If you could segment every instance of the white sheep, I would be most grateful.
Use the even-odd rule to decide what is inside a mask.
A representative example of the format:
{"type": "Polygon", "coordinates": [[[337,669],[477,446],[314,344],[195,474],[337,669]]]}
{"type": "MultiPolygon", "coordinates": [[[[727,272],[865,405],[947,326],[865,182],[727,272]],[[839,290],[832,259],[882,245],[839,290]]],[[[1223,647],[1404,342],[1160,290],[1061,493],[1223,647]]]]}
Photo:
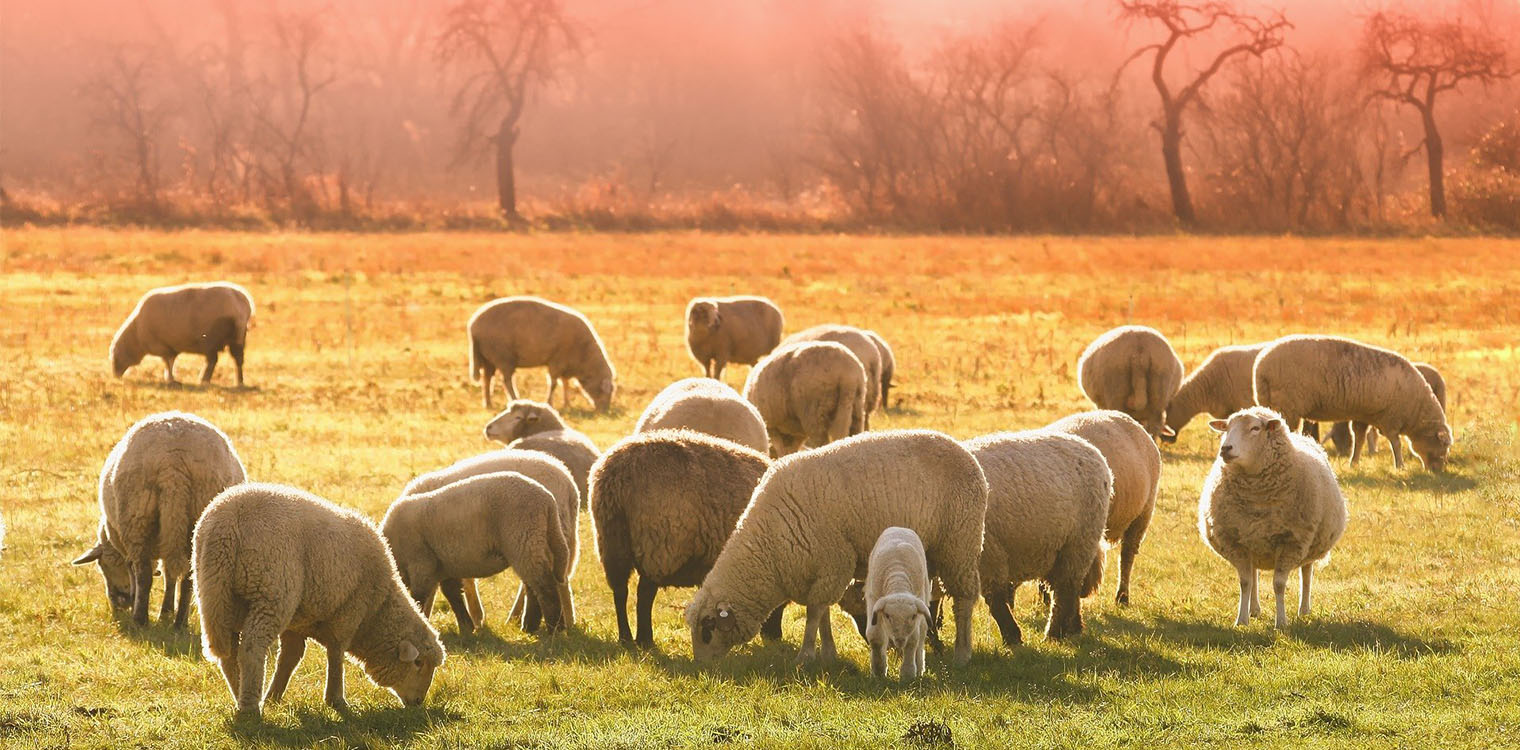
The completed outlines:
{"type": "Polygon", "coordinates": [[[1174,433],[1164,439],[1168,442],[1175,442],[1177,434],[1198,414],[1205,413],[1214,418],[1226,418],[1237,411],[1254,405],[1253,367],[1257,356],[1267,344],[1224,346],[1212,351],[1197,368],[1187,375],[1167,405],[1164,424],[1174,433]]]}
{"type": "Polygon", "coordinates": [[[166,587],[159,620],[173,618],[176,629],[186,626],[193,587],[190,577],[192,533],[203,510],[221,491],[246,479],[245,469],[226,434],[199,416],[181,412],[165,412],[147,416],[133,425],[111,451],[102,469],[97,493],[102,514],[95,546],[72,562],[77,566],[96,561],[101,570],[110,602],[117,608],[131,607],[134,623],[146,625],[155,561],[161,561],[166,587]]]}
{"type": "Polygon", "coordinates": [[[113,338],[110,348],[113,372],[118,378],[148,355],[160,357],[164,363],[164,380],[174,384],[174,363],[179,354],[188,352],[205,356],[206,362],[200,382],[209,384],[222,349],[226,347],[235,364],[237,386],[244,386],[243,367],[247,332],[254,310],[252,299],[246,289],[230,282],[210,282],[153,289],[143,296],[113,338]]]}
{"type": "Polygon", "coordinates": [[[870,429],[870,417],[880,402],[883,365],[882,352],[875,340],[863,330],[848,326],[832,324],[816,325],[785,338],[779,345],[783,348],[811,342],[832,342],[844,346],[856,357],[862,368],[865,379],[865,405],[862,422],[862,429],[870,429]]]}
{"type": "Polygon", "coordinates": [[[684,379],[671,384],[657,394],[641,415],[634,429],[635,433],[669,429],[688,429],[732,441],[764,454],[769,452],[769,440],[764,420],[756,408],[731,387],[720,381],[705,377],[684,379]]]}
{"type": "Polygon", "coordinates": [[[388,547],[370,520],[298,489],[273,484],[245,483],[225,490],[209,505],[195,529],[193,574],[197,583],[204,655],[219,666],[241,714],[259,715],[262,707],[260,692],[268,649],[279,639],[279,659],[264,700],[278,703],[304,653],[308,637],[323,645],[327,652],[326,704],[346,714],[343,681],[344,654],[353,654],[376,684],[389,689],[408,706],[420,705],[446,653],[438,637],[404,589],[388,547]]]}
{"type": "Polygon", "coordinates": [[[1253,407],[1233,414],[1228,420],[1213,420],[1209,426],[1223,433],[1218,457],[1203,485],[1199,503],[1199,530],[1209,547],[1236,567],[1241,582],[1237,626],[1244,626],[1257,611],[1257,570],[1273,570],[1273,588],[1276,599],[1276,627],[1287,627],[1284,594],[1287,577],[1296,567],[1300,572],[1300,617],[1310,612],[1310,589],[1314,562],[1325,560],[1344,531],[1347,519],[1346,502],[1323,449],[1311,438],[1291,432],[1280,415],[1266,407],[1253,407]]]}
{"type": "Polygon", "coordinates": [[[513,378],[516,369],[545,366],[548,370],[549,388],[545,401],[551,403],[556,387],[564,382],[564,408],[568,410],[570,395],[569,379],[576,380],[599,412],[608,412],[615,389],[615,371],[599,336],[587,318],[574,309],[535,297],[511,297],[494,300],[480,307],[469,320],[468,330],[471,347],[470,368],[472,380],[480,380],[485,408],[491,408],[491,381],[498,369],[503,377],[505,390],[511,400],[518,397],[513,378]]]}
{"type": "MultiPolygon", "coordinates": [[[[1344,455],[1350,453],[1353,445],[1352,430],[1359,436],[1356,440],[1365,445],[1368,453],[1376,454],[1378,433],[1369,424],[1361,423],[1336,422],[1333,426],[1329,437],[1338,452],[1344,455]]],[[[1414,366],[1426,380],[1445,414],[1447,409],[1447,385],[1441,372],[1431,364],[1415,361],[1414,366]]],[[[1391,446],[1399,442],[1400,436],[1387,436],[1391,446]]]]}
{"type": "Polygon", "coordinates": [[[702,365],[705,377],[720,380],[726,365],[730,363],[753,365],[777,346],[784,326],[784,318],[779,308],[770,299],[753,296],[736,296],[716,298],[696,298],[690,301],[686,310],[686,332],[689,351],[698,364],[702,365]]]}
{"type": "Polygon", "coordinates": [[[490,420],[484,428],[484,437],[504,444],[507,448],[538,451],[557,458],[568,468],[575,481],[583,503],[589,498],[588,478],[590,469],[600,454],[595,444],[584,434],[569,427],[554,408],[546,403],[515,399],[505,409],[490,420]]]}
{"type": "Polygon", "coordinates": [[[1175,433],[1163,421],[1163,416],[1183,377],[1183,364],[1161,332],[1148,327],[1131,325],[1114,328],[1095,339],[1083,352],[1078,362],[1079,384],[1083,393],[1099,408],[1123,411],[1136,419],[1151,435],[1162,438],[1173,437],[1175,433]]]}
{"type": "Polygon", "coordinates": [[[810,342],[782,347],[762,360],[750,371],[743,394],[756,408],[766,424],[772,457],[785,456],[800,450],[804,442],[815,448],[863,431],[866,405],[866,375],[857,358],[845,346],[830,342],[810,342]]]}
{"type": "Polygon", "coordinates": [[[807,624],[799,662],[816,658],[815,639],[821,636],[823,659],[832,660],[836,654],[827,612],[854,578],[864,579],[870,551],[883,530],[894,525],[914,530],[922,539],[931,571],[942,579],[947,594],[955,598],[956,638],[954,662],[962,665],[972,656],[971,614],[981,590],[978,573],[987,503],[987,483],[974,456],[948,436],[927,430],[904,430],[859,435],[777,461],[763,478],[736,529],[685,612],[696,660],[707,661],[752,638],[776,607],[790,600],[807,606],[807,624]]]}
{"type": "Polygon", "coordinates": [[[886,677],[888,648],[896,648],[901,655],[900,678],[905,682],[915,679],[924,672],[925,642],[932,617],[928,603],[932,592],[924,547],[917,534],[907,528],[889,527],[882,532],[870,554],[864,586],[864,597],[867,614],[866,639],[871,648],[871,670],[876,677],[886,677]]]}

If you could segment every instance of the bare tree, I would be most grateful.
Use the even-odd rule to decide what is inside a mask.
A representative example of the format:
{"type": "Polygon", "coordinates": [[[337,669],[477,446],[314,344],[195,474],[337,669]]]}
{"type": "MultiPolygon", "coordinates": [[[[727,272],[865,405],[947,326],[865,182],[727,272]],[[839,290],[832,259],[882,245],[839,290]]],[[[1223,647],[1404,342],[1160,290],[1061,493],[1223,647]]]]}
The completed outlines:
{"type": "Polygon", "coordinates": [[[162,74],[158,59],[150,48],[137,50],[117,45],[84,88],[83,93],[95,103],[95,123],[120,142],[124,161],[129,164],[134,175],[136,199],[147,206],[157,206],[160,199],[160,157],[158,143],[170,114],[170,107],[162,93],[154,90],[154,79],[162,74]]]}
{"type": "Polygon", "coordinates": [[[487,144],[495,148],[499,209],[508,220],[518,220],[513,152],[520,133],[519,123],[534,91],[555,78],[566,54],[580,51],[580,35],[566,16],[559,0],[462,0],[449,8],[436,47],[440,63],[463,68],[464,76],[452,98],[452,112],[464,120],[458,161],[464,161],[487,144]]]}
{"type": "Polygon", "coordinates": [[[1431,20],[1400,12],[1380,11],[1369,17],[1364,28],[1363,45],[1364,68],[1376,81],[1376,96],[1414,107],[1420,116],[1424,134],[1422,143],[1427,157],[1430,211],[1434,217],[1444,217],[1447,211],[1444,186],[1444,147],[1436,119],[1437,97],[1470,81],[1488,84],[1516,75],[1506,50],[1506,40],[1483,25],[1469,25],[1460,18],[1431,20]]]}
{"type": "Polygon", "coordinates": [[[1129,21],[1145,21],[1160,24],[1168,33],[1165,41],[1143,46],[1134,52],[1124,64],[1148,54],[1152,55],[1151,79],[1161,100],[1163,118],[1154,125],[1160,134],[1164,162],[1175,215],[1186,226],[1196,225],[1196,217],[1181,160],[1181,145],[1184,134],[1182,119],[1188,107],[1196,101],[1203,87],[1231,59],[1241,55],[1259,56],[1283,45],[1283,33],[1292,26],[1281,13],[1264,16],[1243,12],[1230,2],[1183,3],[1176,0],[1119,0],[1120,17],[1129,21]],[[1231,29],[1238,41],[1217,52],[1207,66],[1190,74],[1185,84],[1174,90],[1167,81],[1165,69],[1169,57],[1184,42],[1202,37],[1215,29],[1231,29]]]}
{"type": "Polygon", "coordinates": [[[324,34],[319,13],[277,16],[273,20],[275,66],[258,81],[248,102],[255,129],[255,138],[263,157],[257,167],[263,175],[267,195],[280,194],[292,211],[303,212],[312,208],[310,194],[303,184],[304,165],[320,156],[319,138],[313,123],[313,108],[317,96],[337,80],[334,64],[319,53],[324,34]]]}

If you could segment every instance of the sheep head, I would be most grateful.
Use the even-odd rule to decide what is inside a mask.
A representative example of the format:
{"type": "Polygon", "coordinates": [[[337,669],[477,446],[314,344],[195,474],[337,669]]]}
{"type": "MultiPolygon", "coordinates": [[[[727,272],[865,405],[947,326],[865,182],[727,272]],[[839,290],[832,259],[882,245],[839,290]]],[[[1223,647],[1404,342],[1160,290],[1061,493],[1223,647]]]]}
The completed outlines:
{"type": "Polygon", "coordinates": [[[93,562],[97,563],[103,578],[109,603],[116,610],[130,609],[133,604],[130,569],[124,556],[108,541],[106,527],[102,524],[98,533],[98,541],[95,546],[72,561],[72,565],[83,565],[93,562]]]}
{"type": "Polygon", "coordinates": [[[751,639],[758,633],[762,622],[770,612],[746,612],[724,601],[715,601],[708,591],[699,590],[686,611],[686,620],[692,636],[693,657],[696,662],[708,662],[722,656],[734,647],[751,639]]]}
{"type": "Polygon", "coordinates": [[[874,647],[895,648],[904,652],[910,643],[922,643],[927,636],[931,615],[928,605],[919,598],[908,593],[895,593],[877,599],[870,612],[870,620],[865,633],[866,640],[874,647]]]}
{"type": "Polygon", "coordinates": [[[1209,426],[1222,434],[1218,458],[1229,470],[1236,470],[1251,474],[1259,472],[1276,453],[1272,444],[1288,440],[1286,423],[1277,412],[1261,407],[1253,407],[1236,412],[1227,420],[1212,420],[1209,426]]]}
{"type": "Polygon", "coordinates": [[[1430,421],[1421,424],[1415,431],[1409,435],[1412,448],[1427,469],[1439,473],[1444,472],[1445,465],[1453,440],[1449,426],[1442,421],[1430,421]]]}

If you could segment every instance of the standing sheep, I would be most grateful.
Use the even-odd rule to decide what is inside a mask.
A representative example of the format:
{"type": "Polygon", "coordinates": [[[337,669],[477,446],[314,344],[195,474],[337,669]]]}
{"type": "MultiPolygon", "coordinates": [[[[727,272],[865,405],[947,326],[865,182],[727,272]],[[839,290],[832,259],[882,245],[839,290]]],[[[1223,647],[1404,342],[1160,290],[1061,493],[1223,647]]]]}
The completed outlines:
{"type": "Polygon", "coordinates": [[[885,411],[889,405],[888,400],[895,373],[895,354],[884,338],[874,331],[864,329],[863,333],[870,338],[877,347],[881,360],[880,383],[880,407],[885,411]]]}
{"type": "Polygon", "coordinates": [[[156,560],[161,561],[166,587],[159,620],[173,618],[176,629],[186,626],[193,587],[190,577],[192,534],[204,508],[223,490],[246,479],[244,468],[225,433],[195,414],[164,412],[147,417],[134,424],[108,455],[99,480],[98,496],[102,515],[96,546],[73,561],[76,566],[97,561],[105,580],[108,597],[117,608],[130,604],[133,619],[139,626],[146,623],[156,560]]]}
{"type": "Polygon", "coordinates": [[[1135,420],[1124,413],[1110,410],[1084,412],[1066,417],[1049,425],[1047,429],[1073,435],[1089,442],[1102,453],[1113,479],[1113,493],[1105,526],[1105,538],[1108,544],[1120,544],[1119,577],[1115,600],[1120,606],[1129,604],[1130,584],[1133,565],[1153,514],[1158,492],[1161,464],[1160,453],[1155,442],[1135,420]]]}
{"type": "Polygon", "coordinates": [[[783,347],[759,362],[750,372],[744,388],[744,395],[756,408],[767,428],[772,457],[786,456],[799,450],[805,441],[815,448],[863,431],[867,379],[858,359],[844,345],[828,342],[814,342],[783,347]]]}
{"type": "MultiPolygon", "coordinates": [[[[1253,375],[1257,403],[1280,413],[1288,425],[1296,429],[1301,420],[1363,422],[1390,436],[1408,435],[1413,449],[1428,470],[1442,472],[1453,440],[1442,407],[1427,381],[1408,359],[1392,351],[1339,337],[1298,335],[1285,337],[1269,344],[1257,358],[1253,375]]],[[[1351,462],[1354,466],[1363,450],[1365,436],[1353,432],[1354,441],[1351,462]]],[[[1403,469],[1402,443],[1392,440],[1395,467],[1403,469]]]]}
{"type": "Polygon", "coordinates": [[[518,472],[505,471],[473,475],[431,491],[404,495],[391,505],[379,527],[394,556],[401,579],[425,616],[429,614],[440,584],[464,634],[475,627],[459,581],[487,577],[511,568],[539,603],[551,631],[575,623],[568,574],[573,562],[561,522],[560,503],[543,485],[518,472]]]}
{"type": "Polygon", "coordinates": [[[110,352],[114,376],[120,378],[147,355],[159,356],[164,362],[164,380],[175,384],[174,363],[180,353],[202,354],[207,360],[201,378],[202,385],[210,382],[222,349],[226,348],[235,362],[237,386],[243,387],[244,350],[248,328],[254,309],[251,297],[243,287],[229,282],[210,282],[158,288],[146,293],[116,333],[111,343],[110,352]]]}
{"type": "MultiPolygon", "coordinates": [[[[591,481],[591,512],[596,531],[596,546],[612,593],[620,641],[652,646],[652,606],[659,587],[700,585],[727,541],[769,464],[765,455],[731,442],[685,430],[662,430],[636,434],[617,443],[595,464],[591,481]],[[628,581],[633,571],[638,571],[636,640],[627,620],[628,581]]],[[[763,632],[768,639],[781,638],[781,608],[777,606],[763,632]]]]}
{"type": "Polygon", "coordinates": [[[901,655],[900,678],[905,682],[915,679],[924,672],[925,642],[932,617],[928,603],[932,593],[925,552],[921,540],[911,529],[890,527],[882,532],[870,554],[864,586],[864,599],[868,620],[864,635],[871,648],[871,671],[876,677],[886,677],[888,649],[896,647],[901,655]]]}
{"type": "MultiPolygon", "coordinates": [[[[1367,447],[1368,452],[1373,454],[1377,453],[1377,435],[1370,432],[1371,426],[1364,423],[1337,422],[1333,426],[1329,437],[1337,452],[1343,455],[1350,454],[1352,447],[1352,430],[1355,429],[1361,440],[1367,447]]],[[[1447,387],[1443,376],[1435,366],[1422,362],[1415,362],[1414,366],[1426,380],[1445,414],[1447,409],[1447,387]]],[[[1393,436],[1388,439],[1393,443],[1398,441],[1398,436],[1393,436]]]]}
{"type": "Polygon", "coordinates": [[[826,325],[815,326],[793,334],[782,341],[782,348],[810,342],[831,342],[843,345],[857,358],[862,367],[865,379],[865,406],[862,425],[864,429],[869,429],[871,413],[876,409],[881,399],[880,391],[882,380],[883,363],[881,350],[871,337],[860,329],[842,325],[826,325]]]}
{"type": "Polygon", "coordinates": [[[1051,640],[1076,635],[1083,630],[1080,599],[1094,593],[1103,575],[1102,541],[1114,480],[1101,452],[1090,443],[1072,435],[1049,430],[1036,430],[1017,433],[1000,433],[977,438],[965,443],[985,474],[989,488],[986,521],[986,536],[980,560],[980,577],[983,596],[1007,646],[1020,645],[1023,637],[1010,609],[1018,586],[1027,580],[1044,580],[1053,597],[1046,633],[1051,640]]]}
{"type": "Polygon", "coordinates": [[[972,654],[972,611],[981,590],[978,568],[987,504],[987,483],[974,456],[948,436],[921,429],[860,435],[777,461],[762,479],[746,512],[685,612],[696,660],[707,661],[752,638],[768,615],[787,601],[803,603],[807,610],[807,624],[799,662],[815,658],[815,639],[821,635],[823,659],[832,660],[836,655],[828,613],[854,578],[866,578],[869,553],[886,527],[899,526],[914,530],[923,542],[931,574],[939,576],[954,602],[956,625],[955,664],[964,664],[972,654]]]}
{"type": "Polygon", "coordinates": [[[303,655],[309,637],[327,649],[326,703],[341,713],[348,712],[343,683],[344,654],[353,654],[376,684],[389,689],[408,706],[420,705],[446,653],[436,634],[404,589],[390,551],[371,521],[308,493],[280,485],[249,483],[227,489],[210,504],[195,529],[194,564],[205,657],[219,664],[241,714],[260,714],[260,691],[268,649],[279,639],[279,659],[264,700],[278,703],[303,655]]]}
{"type": "Polygon", "coordinates": [[[1249,345],[1223,346],[1213,351],[1193,372],[1189,373],[1167,405],[1164,424],[1174,433],[1165,442],[1175,442],[1177,434],[1198,414],[1205,413],[1214,418],[1226,418],[1237,411],[1254,405],[1253,367],[1256,357],[1266,344],[1261,343],[1249,345]]]}
{"type": "Polygon", "coordinates": [[[534,297],[511,297],[494,300],[480,307],[469,320],[468,329],[471,346],[471,379],[481,381],[485,406],[491,409],[491,381],[498,369],[503,375],[505,391],[512,400],[518,397],[513,378],[516,368],[548,367],[549,389],[545,402],[551,403],[556,386],[563,381],[565,387],[563,408],[568,410],[570,397],[569,379],[575,378],[598,411],[608,413],[615,388],[615,372],[600,338],[584,315],[568,307],[534,297]]]}
{"type": "Polygon", "coordinates": [[[501,412],[488,422],[484,430],[484,437],[504,444],[508,448],[538,451],[557,458],[568,468],[575,481],[583,503],[588,499],[588,473],[600,454],[594,443],[582,433],[567,426],[557,411],[549,404],[524,400],[514,400],[501,412]]]}
{"type": "Polygon", "coordinates": [[[1204,483],[1199,504],[1199,527],[1202,537],[1215,552],[1235,566],[1239,576],[1240,596],[1236,626],[1244,626],[1257,611],[1257,570],[1272,570],[1276,603],[1276,627],[1286,627],[1285,596],[1286,578],[1296,567],[1301,573],[1300,617],[1309,614],[1313,563],[1326,559],[1343,532],[1347,521],[1346,502],[1323,449],[1309,437],[1291,433],[1281,416],[1268,408],[1255,407],[1238,412],[1227,420],[1214,420],[1209,425],[1223,434],[1218,457],[1204,483]]]}
{"type": "Polygon", "coordinates": [[[1149,327],[1131,325],[1115,328],[1098,337],[1085,349],[1078,362],[1079,384],[1084,394],[1099,408],[1122,411],[1136,419],[1153,437],[1173,438],[1176,434],[1163,421],[1163,416],[1183,377],[1183,365],[1169,343],[1161,333],[1149,327]]]}
{"type": "MultiPolygon", "coordinates": [[[[465,459],[445,468],[418,476],[403,489],[401,496],[405,497],[433,491],[448,485],[475,476],[505,471],[518,472],[547,489],[556,501],[562,534],[568,547],[567,568],[562,575],[568,580],[573,574],[578,558],[578,513],[582,500],[574,480],[562,462],[542,452],[509,448],[465,459]]],[[[454,611],[462,633],[469,633],[484,620],[484,613],[474,578],[443,581],[444,592],[457,588],[461,589],[466,609],[454,611]]],[[[520,585],[508,618],[529,632],[535,631],[541,616],[538,599],[527,586],[520,585]]],[[[428,601],[423,607],[424,612],[430,614],[432,602],[428,601]]]]}
{"type": "Polygon", "coordinates": [[[702,368],[706,377],[721,380],[725,366],[730,363],[753,365],[777,346],[784,326],[784,318],[779,308],[770,299],[754,296],[737,296],[717,298],[693,298],[686,309],[686,333],[689,352],[702,368]]]}
{"type": "Polygon", "coordinates": [[[710,378],[686,378],[666,387],[654,398],[639,418],[634,431],[640,433],[664,429],[688,429],[732,441],[764,454],[769,451],[769,441],[764,420],[754,406],[728,385],[710,378]]]}

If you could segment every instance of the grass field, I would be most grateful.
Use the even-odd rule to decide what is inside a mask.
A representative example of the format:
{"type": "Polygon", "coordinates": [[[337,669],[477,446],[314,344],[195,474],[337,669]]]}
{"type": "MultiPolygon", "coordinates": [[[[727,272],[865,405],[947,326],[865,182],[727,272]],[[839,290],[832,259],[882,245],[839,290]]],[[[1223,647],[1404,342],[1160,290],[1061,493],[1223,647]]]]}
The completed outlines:
{"type": "MultiPolygon", "coordinates": [[[[881,746],[949,740],[959,747],[1492,747],[1520,745],[1520,304],[1520,241],[1255,238],[994,238],[701,235],[312,235],[6,229],[0,239],[0,507],[10,528],[0,566],[0,745],[21,747],[392,746],[452,747],[881,746]],[[657,654],[622,650],[585,516],[576,586],[583,624],[573,632],[540,640],[503,623],[515,581],[483,583],[488,628],[461,638],[445,605],[432,616],[450,653],[424,709],[407,710],[349,666],[350,720],[322,705],[321,649],[310,652],[283,704],[267,708],[263,724],[235,723],[221,674],[199,655],[198,625],[181,634],[154,623],[142,631],[111,617],[96,570],[66,564],[93,541],[98,471],[110,447],[137,418],[171,407],[196,412],[228,431],[253,478],[297,485],[378,518],[410,476],[492,447],[480,434],[488,415],[467,378],[464,321],[482,301],[514,293],[535,293],[579,307],[596,323],[618,367],[620,388],[611,415],[591,415],[582,401],[568,418],[605,448],[629,431],[646,401],[670,380],[699,373],[683,348],[682,307],[693,294],[761,293],[781,303],[791,330],[834,320],[878,329],[897,349],[899,404],[873,426],[937,428],[958,437],[1033,427],[1087,406],[1074,384],[1075,359],[1089,339],[1117,323],[1149,323],[1167,333],[1190,369],[1213,347],[1310,330],[1350,335],[1437,364],[1448,378],[1456,443],[1447,475],[1393,469],[1386,450],[1354,469],[1335,459],[1351,508],[1350,528],[1316,583],[1315,613],[1278,634],[1265,623],[1234,629],[1235,573],[1197,538],[1195,503],[1216,443],[1199,421],[1166,449],[1158,510],[1137,566],[1131,607],[1112,604],[1113,557],[1104,594],[1087,601],[1088,633],[1068,643],[1033,642],[1013,652],[998,647],[986,609],[977,610],[977,656],[959,670],[931,653],[928,677],[907,688],[871,680],[862,641],[836,612],[843,662],[827,668],[794,668],[801,613],[789,611],[784,645],[751,644],[709,669],[694,666],[681,615],[689,590],[667,590],[656,607],[657,654]],[[248,347],[248,390],[232,390],[229,359],[211,388],[160,386],[156,359],[113,380],[105,355],[112,332],[146,288],[208,277],[244,283],[259,303],[248,347]]],[[[1028,633],[1045,623],[1027,586],[1014,611],[1028,633]]],[[[530,372],[518,381],[541,398],[543,376],[530,372]]],[[[201,361],[184,357],[179,375],[193,382],[201,361]]]]}

